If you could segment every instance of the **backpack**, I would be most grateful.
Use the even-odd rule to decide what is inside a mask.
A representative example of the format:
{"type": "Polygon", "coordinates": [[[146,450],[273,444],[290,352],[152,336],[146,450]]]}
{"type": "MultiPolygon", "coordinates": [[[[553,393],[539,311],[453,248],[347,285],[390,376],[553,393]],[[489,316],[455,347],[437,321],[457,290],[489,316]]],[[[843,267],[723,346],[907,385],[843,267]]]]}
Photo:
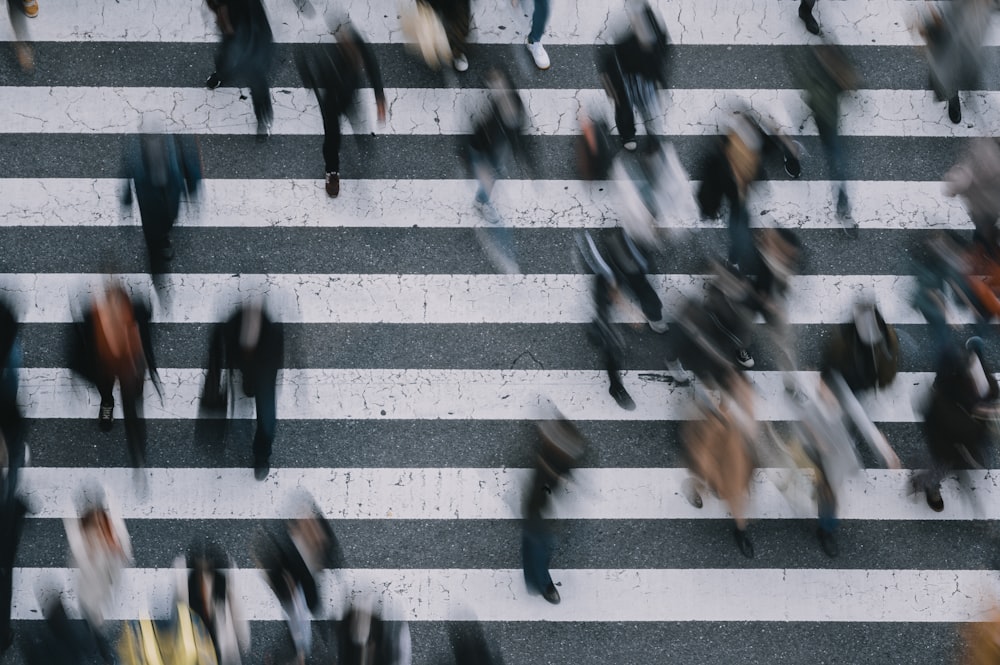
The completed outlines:
{"type": "Polygon", "coordinates": [[[828,353],[825,365],[827,369],[839,372],[851,390],[855,392],[875,388],[886,388],[894,379],[899,369],[900,351],[897,334],[893,326],[887,324],[879,311],[875,308],[874,312],[881,340],[870,346],[862,341],[853,322],[840,325],[839,335],[834,340],[828,353]]]}
{"type": "Polygon", "coordinates": [[[109,374],[124,380],[140,380],[144,375],[147,368],[139,327],[132,304],[124,290],[119,287],[113,287],[103,297],[96,300],[93,309],[93,331],[96,354],[99,366],[109,374]]]}

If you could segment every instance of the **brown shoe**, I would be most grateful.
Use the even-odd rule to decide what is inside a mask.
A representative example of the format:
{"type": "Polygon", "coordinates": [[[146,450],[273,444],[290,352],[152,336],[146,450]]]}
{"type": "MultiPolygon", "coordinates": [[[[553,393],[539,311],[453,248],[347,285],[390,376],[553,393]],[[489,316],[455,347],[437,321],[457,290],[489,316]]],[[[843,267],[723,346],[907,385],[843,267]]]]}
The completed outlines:
{"type": "Polygon", "coordinates": [[[23,10],[26,16],[33,18],[37,16],[38,12],[38,5],[37,0],[22,0],[22,4],[23,10]]]}
{"type": "Polygon", "coordinates": [[[325,184],[326,192],[330,198],[335,198],[339,195],[340,187],[340,182],[339,173],[335,172],[327,172],[325,178],[325,184]]]}

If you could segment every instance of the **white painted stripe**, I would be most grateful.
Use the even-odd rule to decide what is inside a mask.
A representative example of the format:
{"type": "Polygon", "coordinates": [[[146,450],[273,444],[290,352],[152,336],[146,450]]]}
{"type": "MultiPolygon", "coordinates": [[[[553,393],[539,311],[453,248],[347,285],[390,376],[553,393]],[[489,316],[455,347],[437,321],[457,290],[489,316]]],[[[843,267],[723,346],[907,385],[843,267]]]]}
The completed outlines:
{"type": "MultiPolygon", "coordinates": [[[[168,304],[151,297],[151,279],[143,273],[118,276],[132,292],[151,298],[154,304],[154,321],[166,323],[206,323],[220,320],[231,311],[233,304],[254,296],[265,297],[276,319],[291,323],[384,323],[388,324],[459,323],[586,323],[592,321],[592,276],[584,274],[516,275],[385,274],[168,274],[162,282],[170,295],[168,304]]],[[[861,296],[875,298],[888,322],[895,324],[923,324],[925,319],[907,304],[907,297],[917,286],[915,277],[892,275],[803,275],[792,279],[788,310],[791,324],[823,324],[849,321],[851,305],[861,296]]],[[[104,275],[89,273],[0,273],[0,288],[24,323],[63,323],[73,321],[73,314],[106,282],[104,275]]],[[[650,276],[669,316],[679,308],[687,297],[697,297],[709,279],[706,275],[676,274],[650,276]]],[[[645,320],[636,307],[626,304],[615,314],[618,321],[641,324],[645,320]]],[[[974,321],[970,312],[956,311],[952,323],[966,323],[974,321]]],[[[471,241],[467,251],[478,251],[471,241]]]]}
{"type": "MultiPolygon", "coordinates": [[[[249,99],[240,101],[240,89],[72,87],[0,87],[0,96],[11,101],[0,107],[0,127],[6,133],[128,133],[137,131],[144,113],[162,114],[166,131],[199,134],[255,134],[256,126],[249,99]]],[[[934,92],[921,90],[860,90],[845,97],[840,133],[849,136],[940,137],[988,136],[1000,122],[1000,90],[965,93],[963,104],[972,121],[956,125],[947,120],[946,105],[934,99],[934,92]]],[[[681,89],[661,92],[662,112],[657,131],[666,135],[713,135],[725,127],[733,111],[747,107],[773,117],[792,135],[817,135],[816,127],[799,90],[715,90],[681,89]]],[[[389,118],[384,128],[374,121],[374,93],[369,89],[360,93],[359,125],[344,124],[345,133],[374,133],[382,135],[458,135],[470,133],[472,122],[484,106],[486,90],[470,88],[398,88],[386,90],[389,118]]],[[[604,92],[597,89],[537,89],[520,91],[531,116],[531,135],[576,135],[579,131],[577,119],[580,109],[611,109],[604,92]]],[[[321,135],[322,123],[313,92],[302,88],[285,88],[272,90],[275,112],[273,132],[278,135],[321,135]]]]}
{"type": "MultiPolygon", "coordinates": [[[[70,518],[77,514],[72,490],[96,482],[118,499],[124,519],[193,520],[275,520],[296,517],[296,498],[308,491],[327,518],[352,520],[519,520],[531,470],[518,468],[275,468],[264,482],[249,483],[250,469],[152,468],[144,470],[147,481],[143,489],[137,488],[132,469],[37,467],[23,470],[21,489],[33,508],[34,519],[70,518]]],[[[680,489],[689,472],[680,468],[586,468],[574,470],[572,482],[554,491],[553,519],[622,520],[729,519],[727,507],[715,497],[706,493],[702,510],[690,506],[680,489]]],[[[1000,492],[995,483],[999,469],[968,472],[972,482],[960,488],[956,479],[948,478],[941,487],[947,510],[936,514],[926,504],[923,495],[908,495],[911,470],[865,469],[849,479],[838,493],[838,514],[841,519],[884,521],[911,520],[1000,520],[1000,492]]],[[[754,520],[815,518],[815,505],[805,499],[811,482],[806,474],[779,469],[759,469],[752,480],[747,517],[754,520]],[[788,482],[803,493],[802,504],[791,505],[775,484],[788,482]]]]}
{"type": "MultiPolygon", "coordinates": [[[[29,27],[31,38],[40,41],[213,42],[218,39],[213,19],[204,5],[195,1],[167,2],[160,0],[134,0],[129,11],[105,11],[99,0],[68,0],[47,11],[45,6],[29,27]]],[[[675,44],[701,44],[782,45],[818,43],[820,39],[807,33],[796,14],[797,5],[777,0],[652,0],[651,4],[658,9],[675,44]]],[[[909,45],[921,42],[909,29],[913,16],[925,4],[904,0],[855,0],[818,4],[816,14],[826,33],[834,35],[839,43],[847,45],[909,45]]],[[[397,3],[391,1],[347,0],[311,0],[319,10],[312,18],[296,14],[289,0],[265,0],[277,42],[310,42],[331,40],[322,16],[328,6],[348,14],[366,37],[376,42],[403,43],[397,3]]],[[[624,0],[596,0],[585,3],[564,3],[554,9],[542,41],[548,44],[588,44],[613,40],[625,19],[624,0]]],[[[530,28],[530,5],[516,9],[507,1],[473,4],[474,30],[471,40],[481,43],[523,43],[530,28]]],[[[13,39],[8,22],[0,23],[0,40],[13,39]]],[[[1000,44],[995,30],[988,31],[987,44],[1000,44]]]]}
{"type": "MultiPolygon", "coordinates": [[[[239,228],[464,228],[493,226],[473,206],[474,180],[345,180],[333,214],[321,178],[313,180],[271,179],[205,179],[201,195],[182,210],[177,226],[239,228]]],[[[0,179],[0,226],[98,227],[140,224],[136,208],[125,209],[119,202],[123,181],[116,179],[53,179],[0,179]]],[[[501,180],[495,185],[494,202],[506,225],[513,228],[608,228],[618,223],[620,208],[615,183],[571,180],[501,180]]],[[[959,199],[945,197],[940,182],[874,181],[848,181],[853,218],[862,229],[919,230],[971,229],[970,219],[959,199]]],[[[753,225],[811,229],[842,229],[842,223],[835,217],[834,182],[801,180],[759,182],[759,191],[751,199],[751,218],[753,225]]],[[[726,221],[697,219],[661,221],[663,227],[723,228],[726,221]]]]}
{"type": "MultiPolygon", "coordinates": [[[[564,602],[555,607],[527,593],[520,569],[352,569],[322,576],[320,586],[329,615],[338,616],[344,597],[362,595],[378,600],[387,618],[414,621],[467,620],[470,615],[481,621],[577,621],[581,622],[672,621],[954,622],[983,621],[1000,591],[1000,572],[972,570],[672,569],[552,570],[564,602]]],[[[169,569],[127,569],[117,589],[117,600],[106,617],[111,620],[135,619],[147,612],[154,617],[169,616],[176,573],[169,569]]],[[[34,589],[51,587],[54,580],[68,585],[67,604],[75,606],[75,572],[70,569],[15,568],[13,616],[15,620],[41,619],[34,589]]],[[[233,570],[232,589],[242,597],[247,620],[280,621],[284,615],[258,570],[233,570]]]]}
{"type": "MultiPolygon", "coordinates": [[[[620,409],[608,393],[606,373],[594,370],[478,370],[294,369],[279,373],[277,408],[278,418],[314,420],[364,419],[530,420],[548,416],[550,400],[571,420],[680,420],[694,416],[690,388],[675,388],[663,381],[641,378],[658,372],[623,371],[623,380],[638,406],[633,412],[620,409]]],[[[19,399],[29,419],[95,418],[100,403],[99,394],[63,368],[28,368],[22,371],[19,399]]],[[[145,390],[145,416],[154,419],[197,419],[198,402],[205,375],[201,369],[161,369],[164,397],[162,405],[151,386],[145,390]]],[[[873,422],[918,422],[923,419],[914,411],[933,381],[933,373],[899,373],[891,388],[861,400],[873,422]]],[[[756,417],[761,421],[796,420],[799,410],[786,394],[780,372],[752,372],[748,374],[757,391],[756,417]]],[[[235,418],[253,418],[253,399],[241,398],[235,406],[235,418]]],[[[816,372],[798,372],[798,380],[809,386],[818,381],[816,372]]]]}

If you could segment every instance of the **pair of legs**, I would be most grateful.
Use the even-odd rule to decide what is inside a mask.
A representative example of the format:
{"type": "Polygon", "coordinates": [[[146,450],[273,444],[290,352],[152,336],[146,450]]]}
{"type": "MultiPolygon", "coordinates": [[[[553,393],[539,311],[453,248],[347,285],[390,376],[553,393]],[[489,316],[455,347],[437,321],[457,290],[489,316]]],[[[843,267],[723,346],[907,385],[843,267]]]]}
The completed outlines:
{"type": "Polygon", "coordinates": [[[850,214],[849,204],[845,186],[846,174],[846,163],[843,140],[839,133],[836,123],[831,124],[817,120],[817,126],[821,142],[827,157],[831,180],[839,183],[837,197],[837,216],[845,220],[850,214]]]}
{"type": "Polygon", "coordinates": [[[539,519],[533,518],[525,522],[522,531],[522,556],[524,579],[529,592],[540,594],[549,602],[555,604],[559,603],[560,597],[552,580],[549,570],[552,553],[554,548],[552,536],[539,519]]]}
{"type": "Polygon", "coordinates": [[[244,79],[249,87],[254,111],[258,124],[258,132],[271,126],[273,119],[273,108],[267,76],[267,71],[270,60],[269,55],[257,54],[257,57],[245,56],[243,60],[234,60],[234,50],[240,48],[234,36],[224,36],[216,57],[216,72],[209,80],[209,87],[216,87],[220,81],[236,78],[244,79]]]}
{"type": "MultiPolygon", "coordinates": [[[[142,416],[143,384],[143,377],[136,379],[121,379],[122,409],[127,442],[132,465],[136,468],[141,468],[145,466],[147,438],[146,424],[142,416]]],[[[114,403],[114,396],[113,391],[116,379],[114,376],[103,376],[96,384],[101,397],[101,409],[113,407],[114,403]]]]}

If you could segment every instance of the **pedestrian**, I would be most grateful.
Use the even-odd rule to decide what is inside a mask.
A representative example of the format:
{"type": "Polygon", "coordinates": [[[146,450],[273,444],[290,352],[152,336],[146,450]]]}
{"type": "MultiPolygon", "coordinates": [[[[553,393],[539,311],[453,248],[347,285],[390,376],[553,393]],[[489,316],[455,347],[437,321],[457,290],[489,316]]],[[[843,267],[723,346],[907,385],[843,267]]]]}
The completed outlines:
{"type": "MultiPolygon", "coordinates": [[[[859,83],[856,71],[842,48],[834,44],[825,44],[811,48],[803,66],[796,68],[807,104],[812,112],[827,159],[831,178],[837,184],[836,215],[842,220],[846,220],[851,216],[845,181],[847,177],[844,143],[839,131],[841,111],[840,101],[843,94],[856,89],[859,83]]],[[[853,233],[856,227],[851,227],[848,233],[853,233]]]]}
{"type": "Polygon", "coordinates": [[[235,381],[234,372],[240,371],[244,395],[255,399],[257,427],[253,441],[253,467],[256,480],[264,480],[268,475],[277,421],[276,402],[277,374],[284,364],[284,333],[282,324],[271,319],[261,301],[253,301],[237,309],[226,322],[215,325],[212,329],[209,348],[208,370],[203,395],[203,403],[211,410],[224,410],[235,381]],[[228,381],[223,380],[223,370],[228,370],[228,381]]]}
{"type": "MultiPolygon", "coordinates": [[[[550,59],[541,42],[550,16],[550,0],[534,0],[530,31],[526,41],[528,50],[537,68],[541,70],[548,70],[551,64],[550,59]]],[[[520,0],[510,0],[515,8],[519,7],[520,0]]]]}
{"type": "Polygon", "coordinates": [[[660,20],[648,3],[644,3],[629,10],[630,28],[598,62],[598,68],[605,91],[614,103],[616,124],[625,149],[631,151],[637,149],[635,115],[637,110],[646,123],[647,133],[654,134],[649,123],[659,115],[658,89],[667,88],[667,33],[660,20]]]}
{"type": "Polygon", "coordinates": [[[941,8],[933,7],[919,29],[926,40],[930,85],[938,100],[947,100],[949,118],[955,125],[963,121],[959,94],[961,90],[980,90],[981,72],[984,60],[983,45],[986,31],[991,22],[991,0],[954,0],[941,8]]]}
{"type": "Polygon", "coordinates": [[[577,427],[557,413],[555,418],[538,423],[539,440],[535,465],[528,486],[524,504],[524,517],[522,521],[522,559],[524,578],[529,593],[542,595],[545,600],[553,604],[560,604],[561,598],[548,570],[554,549],[554,537],[544,518],[544,512],[550,503],[552,493],[569,477],[570,471],[578,465],[586,449],[587,442],[577,427]]]}
{"type": "Polygon", "coordinates": [[[944,503],[940,490],[941,481],[947,473],[957,469],[984,468],[988,466],[987,452],[994,438],[993,433],[997,416],[1000,411],[1000,388],[994,375],[988,368],[984,360],[981,339],[973,336],[962,349],[955,344],[937,369],[929,398],[924,409],[924,432],[931,460],[929,468],[914,475],[911,488],[916,491],[923,490],[928,506],[937,513],[943,511],[944,503]]]}
{"type": "Polygon", "coordinates": [[[752,235],[749,224],[748,198],[753,184],[763,175],[762,164],[762,154],[764,143],[759,126],[745,115],[739,114],[734,116],[724,136],[711,151],[702,168],[702,176],[697,198],[702,215],[708,218],[719,216],[724,201],[728,203],[729,265],[737,270],[748,270],[755,257],[752,235]]]}
{"type": "Polygon", "coordinates": [[[791,278],[798,272],[802,249],[798,237],[789,229],[762,229],[754,240],[758,259],[754,261],[755,273],[748,278],[752,288],[749,298],[751,310],[761,315],[767,325],[767,330],[777,352],[778,367],[785,375],[785,386],[790,392],[795,393],[793,376],[798,367],[793,329],[789,323],[788,302],[791,278]]]}
{"type": "Polygon", "coordinates": [[[94,298],[83,314],[81,322],[76,324],[71,344],[69,367],[97,387],[101,399],[98,421],[101,430],[107,432],[113,428],[114,390],[116,382],[120,385],[123,417],[131,462],[136,469],[145,467],[147,434],[143,413],[143,395],[145,379],[148,374],[159,393],[160,387],[152,346],[149,305],[139,299],[131,298],[121,285],[109,282],[94,298]]]}
{"type": "Polygon", "coordinates": [[[337,624],[338,665],[410,665],[412,658],[412,646],[409,627],[406,621],[387,621],[373,608],[371,600],[367,598],[362,598],[352,603],[347,613],[337,624]]]}
{"type": "Polygon", "coordinates": [[[28,36],[25,18],[35,18],[38,14],[38,0],[7,0],[8,12],[15,39],[14,45],[15,53],[19,64],[24,72],[31,73],[34,69],[34,55],[32,47],[27,42],[28,36]]]}
{"type": "Polygon", "coordinates": [[[77,592],[81,613],[95,633],[99,634],[104,622],[104,615],[112,600],[116,585],[120,581],[123,568],[133,563],[133,553],[130,538],[116,502],[101,488],[90,488],[84,492],[84,504],[79,518],[65,518],[64,523],[71,559],[70,566],[79,569],[77,592]]]}
{"type": "Polygon", "coordinates": [[[200,617],[212,639],[219,665],[240,665],[250,646],[250,624],[245,618],[239,594],[234,590],[231,577],[226,573],[226,569],[235,569],[235,564],[215,543],[201,542],[193,545],[185,557],[178,557],[174,563],[174,568],[183,573],[178,581],[177,594],[180,603],[187,606],[200,617]]]}
{"type": "Polygon", "coordinates": [[[13,635],[11,624],[11,617],[13,594],[13,578],[17,552],[24,524],[25,515],[28,511],[27,505],[17,493],[16,478],[10,471],[10,455],[4,440],[0,436],[0,657],[13,645],[13,635]]]}
{"type": "Polygon", "coordinates": [[[798,15],[805,25],[806,29],[811,33],[815,35],[819,35],[821,31],[819,24],[813,15],[813,10],[815,6],[816,0],[800,0],[800,4],[798,10],[798,15]]]}
{"type": "Polygon", "coordinates": [[[986,250],[987,255],[995,259],[1000,259],[1000,235],[997,228],[997,221],[1000,216],[1000,141],[994,137],[971,138],[966,154],[944,176],[944,191],[947,196],[961,196],[975,229],[972,239],[986,250]]]}
{"type": "Polygon", "coordinates": [[[192,137],[145,133],[134,140],[124,161],[126,178],[132,181],[125,184],[122,200],[126,206],[132,206],[134,189],[150,263],[151,274],[157,276],[167,271],[167,264],[175,256],[170,234],[179,214],[181,198],[186,194],[189,201],[198,194],[202,174],[198,148],[192,137]]]}
{"type": "Polygon", "coordinates": [[[756,439],[757,427],[753,413],[753,389],[744,375],[733,373],[733,379],[728,381],[719,404],[714,404],[704,392],[698,400],[701,413],[698,419],[686,421],[682,427],[681,435],[692,478],[684,482],[682,490],[689,503],[699,509],[703,506],[703,493],[708,489],[726,503],[734,520],[734,538],[741,553],[747,558],[754,559],[755,551],[747,530],[747,509],[751,477],[756,464],[750,443],[756,439]]]}
{"type": "Polygon", "coordinates": [[[0,298],[0,438],[6,450],[7,464],[7,472],[11,481],[8,486],[11,490],[16,486],[21,468],[27,464],[29,453],[25,440],[26,423],[17,400],[19,385],[19,375],[23,360],[23,355],[17,320],[12,305],[0,298]]]}
{"type": "Polygon", "coordinates": [[[347,24],[336,29],[334,43],[328,43],[309,51],[299,50],[296,55],[296,64],[304,85],[315,92],[322,117],[324,130],[323,155],[325,166],[325,187],[327,195],[332,198],[338,197],[340,190],[340,176],[341,116],[348,115],[356,103],[357,92],[361,87],[363,73],[367,75],[375,94],[378,122],[384,124],[386,120],[386,103],[380,68],[368,44],[351,25],[347,24]]]}
{"type": "Polygon", "coordinates": [[[268,76],[274,52],[273,36],[262,0],[206,0],[210,9],[215,15],[217,25],[222,34],[222,41],[215,58],[216,70],[206,79],[206,85],[211,91],[228,81],[246,81],[249,86],[256,120],[258,140],[264,140],[270,135],[273,122],[273,109],[268,81],[268,76]]]}
{"type": "Polygon", "coordinates": [[[825,374],[836,372],[841,376],[849,389],[855,393],[873,389],[882,389],[891,384],[897,374],[901,359],[898,337],[894,327],[886,323],[880,311],[873,302],[861,300],[853,306],[851,321],[840,325],[824,354],[822,368],[825,374]]]}
{"type": "Polygon", "coordinates": [[[438,15],[443,25],[452,54],[452,63],[456,71],[463,72],[468,71],[469,65],[467,54],[468,50],[468,40],[471,23],[471,0],[417,0],[421,2],[426,2],[438,15]]]}

